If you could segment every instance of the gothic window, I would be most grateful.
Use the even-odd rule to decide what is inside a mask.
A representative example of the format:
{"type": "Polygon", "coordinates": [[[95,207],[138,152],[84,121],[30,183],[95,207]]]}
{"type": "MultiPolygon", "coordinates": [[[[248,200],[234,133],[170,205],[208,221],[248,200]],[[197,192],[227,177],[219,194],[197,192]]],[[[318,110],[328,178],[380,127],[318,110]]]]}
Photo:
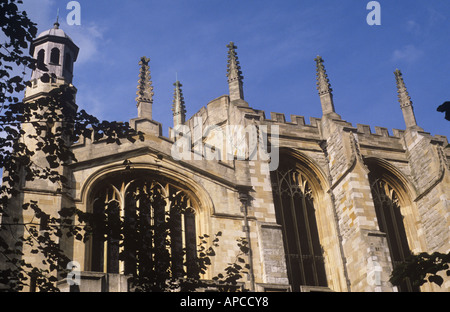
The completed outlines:
{"type": "Polygon", "coordinates": [[[46,50],[42,49],[38,52],[37,59],[37,65],[38,69],[42,69],[44,68],[45,60],[45,51],[46,50]]]}
{"type": "Polygon", "coordinates": [[[272,177],[274,184],[274,199],[277,221],[282,227],[288,274],[293,291],[300,291],[301,286],[327,286],[323,255],[320,243],[319,238],[311,187],[308,181],[303,174],[293,167],[279,165],[281,167],[276,171],[272,172],[272,177]]]}
{"type": "Polygon", "coordinates": [[[50,59],[50,63],[55,65],[59,65],[60,55],[60,50],[58,48],[54,48],[51,50],[50,59]]]}
{"type": "MultiPolygon", "coordinates": [[[[411,254],[408,243],[402,215],[400,209],[400,204],[399,197],[395,189],[384,179],[380,177],[373,177],[373,173],[368,176],[371,180],[371,189],[375,207],[378,222],[380,230],[386,234],[389,249],[393,266],[395,266],[405,261],[411,254]]],[[[399,290],[402,291],[419,291],[419,288],[413,287],[408,280],[400,285],[399,290]]]]}
{"type": "Polygon", "coordinates": [[[110,179],[98,186],[94,190],[92,226],[91,261],[91,270],[101,272],[130,274],[144,276],[158,272],[166,271],[169,265],[171,274],[179,276],[192,273],[190,264],[195,262],[196,254],[196,246],[195,213],[191,205],[191,200],[184,190],[163,179],[147,175],[140,177],[127,178],[120,176],[110,179]]]}

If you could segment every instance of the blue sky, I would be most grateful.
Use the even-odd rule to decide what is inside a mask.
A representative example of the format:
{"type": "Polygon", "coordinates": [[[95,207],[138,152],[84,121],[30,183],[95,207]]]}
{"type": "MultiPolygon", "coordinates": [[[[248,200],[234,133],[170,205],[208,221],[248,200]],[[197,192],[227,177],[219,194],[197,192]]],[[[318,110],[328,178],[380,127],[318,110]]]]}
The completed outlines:
{"type": "Polygon", "coordinates": [[[380,127],[404,129],[405,125],[397,98],[394,70],[400,68],[413,103],[417,122],[427,132],[449,136],[450,122],[445,120],[443,114],[436,111],[437,106],[450,99],[450,1],[442,0],[385,0],[381,0],[381,26],[369,26],[366,21],[368,0],[281,0],[277,1],[255,0],[121,0],[79,0],[81,7],[81,25],[68,26],[66,22],[68,0],[24,0],[24,7],[38,26],[40,32],[52,27],[59,9],[61,26],[80,48],[80,55],[74,69],[74,84],[78,90],[77,102],[80,107],[102,119],[126,121],[137,116],[135,101],[140,56],[149,56],[154,93],[153,119],[162,123],[165,135],[172,124],[171,106],[176,73],[183,86],[188,118],[213,99],[228,93],[226,73],[227,55],[226,45],[231,41],[235,42],[244,77],[244,97],[251,107],[265,111],[268,119],[271,112],[285,113],[289,122],[291,114],[305,116],[306,121],[322,115],[316,88],[314,57],[322,55],[333,90],[336,112],[356,127],[357,123],[380,127]]]}

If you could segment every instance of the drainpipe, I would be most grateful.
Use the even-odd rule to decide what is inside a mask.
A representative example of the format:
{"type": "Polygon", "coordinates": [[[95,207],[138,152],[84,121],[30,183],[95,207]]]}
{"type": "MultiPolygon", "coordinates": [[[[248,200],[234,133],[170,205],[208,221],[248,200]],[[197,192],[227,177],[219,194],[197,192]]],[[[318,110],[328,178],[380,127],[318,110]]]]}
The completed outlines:
{"type": "Polygon", "coordinates": [[[244,229],[243,229],[246,234],[246,239],[248,243],[248,247],[249,251],[248,250],[249,269],[250,291],[254,292],[255,290],[255,282],[253,266],[253,261],[252,246],[250,236],[250,228],[248,220],[248,193],[240,192],[239,194],[239,198],[242,204],[241,209],[241,210],[244,214],[244,229]]]}

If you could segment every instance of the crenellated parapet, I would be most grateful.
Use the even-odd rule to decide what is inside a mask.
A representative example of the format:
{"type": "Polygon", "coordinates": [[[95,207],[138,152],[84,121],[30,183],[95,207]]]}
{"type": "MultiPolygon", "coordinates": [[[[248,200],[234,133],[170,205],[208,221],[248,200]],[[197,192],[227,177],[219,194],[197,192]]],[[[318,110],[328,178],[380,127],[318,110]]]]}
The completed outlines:
{"type": "Polygon", "coordinates": [[[319,125],[322,118],[312,117],[309,118],[309,124],[305,122],[305,117],[297,115],[290,114],[290,121],[287,121],[286,117],[284,113],[273,112],[269,112],[270,118],[266,118],[265,112],[259,110],[260,121],[270,123],[281,125],[292,126],[305,126],[309,127],[318,128],[319,125]]]}

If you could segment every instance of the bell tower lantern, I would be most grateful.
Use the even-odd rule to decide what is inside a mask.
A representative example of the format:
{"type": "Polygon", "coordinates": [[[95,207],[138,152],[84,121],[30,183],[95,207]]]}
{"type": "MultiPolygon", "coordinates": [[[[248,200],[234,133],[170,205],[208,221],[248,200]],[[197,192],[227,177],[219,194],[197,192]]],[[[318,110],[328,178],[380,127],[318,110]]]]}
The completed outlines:
{"type": "Polygon", "coordinates": [[[79,49],[72,40],[63,30],[59,28],[59,24],[57,20],[52,28],[43,32],[31,43],[30,52],[31,56],[37,60],[37,66],[31,76],[31,87],[27,88],[25,95],[26,99],[42,92],[47,92],[51,89],[62,84],[72,85],[73,75],[73,65],[77,58],[79,49]]]}

